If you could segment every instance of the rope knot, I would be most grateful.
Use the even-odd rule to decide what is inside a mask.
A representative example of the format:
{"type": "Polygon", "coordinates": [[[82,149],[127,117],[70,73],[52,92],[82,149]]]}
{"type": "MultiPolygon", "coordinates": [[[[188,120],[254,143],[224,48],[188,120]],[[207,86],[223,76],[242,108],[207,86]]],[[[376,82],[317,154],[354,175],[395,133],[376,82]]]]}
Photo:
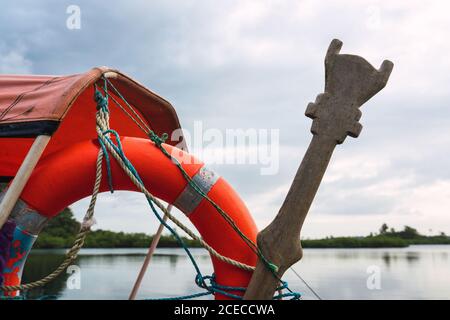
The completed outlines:
{"type": "Polygon", "coordinates": [[[202,288],[206,288],[206,284],[204,279],[202,275],[203,274],[197,273],[195,277],[195,282],[198,286],[202,288]]]}
{"type": "Polygon", "coordinates": [[[269,263],[268,261],[267,266],[271,272],[276,273],[280,270],[279,269],[278,266],[270,262],[269,263]]]}
{"type": "Polygon", "coordinates": [[[102,95],[102,93],[98,90],[96,90],[94,95],[94,99],[97,104],[97,110],[100,111],[108,112],[108,101],[107,97],[102,95]]]}
{"type": "Polygon", "coordinates": [[[164,144],[165,142],[168,138],[168,134],[167,133],[163,133],[160,138],[154,131],[150,131],[148,135],[149,135],[150,140],[155,143],[159,148],[163,142],[164,144]]]}

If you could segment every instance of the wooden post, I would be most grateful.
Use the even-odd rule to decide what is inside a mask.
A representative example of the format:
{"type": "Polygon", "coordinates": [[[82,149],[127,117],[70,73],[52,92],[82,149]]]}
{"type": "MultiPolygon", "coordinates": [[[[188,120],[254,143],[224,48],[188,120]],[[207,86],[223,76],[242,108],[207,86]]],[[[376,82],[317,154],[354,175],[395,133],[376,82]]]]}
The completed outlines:
{"type": "MultiPolygon", "coordinates": [[[[305,114],[314,120],[311,129],[313,138],[299,168],[286,198],[276,217],[271,224],[259,233],[257,239],[258,245],[265,257],[279,267],[277,277],[281,278],[287,269],[302,258],[302,250],[300,240],[300,232],[304,221],[323,177],[336,145],[343,143],[347,135],[357,138],[363,128],[358,121],[362,115],[359,107],[384,88],[394,65],[389,61],[385,60],[378,71],[365,60],[359,56],[339,54],[342,44],[340,40],[332,40],[325,58],[325,91],[317,97],[315,102],[308,105],[305,114]]],[[[278,279],[269,271],[263,262],[259,260],[245,295],[243,299],[271,299],[279,283],[278,279]]]]}
{"type": "MultiPolygon", "coordinates": [[[[144,276],[147,270],[154,252],[155,251],[161,236],[164,229],[164,227],[163,223],[161,223],[158,228],[156,233],[153,238],[147,254],[145,258],[144,262],[139,273],[132,290],[129,297],[129,300],[135,300],[135,298],[140,287],[144,276]]],[[[165,214],[162,221],[166,222],[168,218],[165,214]]],[[[172,205],[170,205],[166,208],[170,211],[172,209],[172,205]]]]}
{"type": "Polygon", "coordinates": [[[0,228],[4,225],[21,194],[31,174],[39,160],[51,137],[46,135],[41,135],[36,138],[22,163],[17,173],[9,187],[0,205],[0,228]]]}

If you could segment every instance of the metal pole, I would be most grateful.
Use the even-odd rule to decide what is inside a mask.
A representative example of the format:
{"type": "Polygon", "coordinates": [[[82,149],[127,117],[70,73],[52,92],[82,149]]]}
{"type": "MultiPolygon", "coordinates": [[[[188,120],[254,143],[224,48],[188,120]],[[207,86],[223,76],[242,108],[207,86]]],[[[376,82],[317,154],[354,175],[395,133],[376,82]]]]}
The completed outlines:
{"type": "Polygon", "coordinates": [[[51,137],[46,135],[41,135],[36,138],[22,163],[16,175],[7,190],[3,200],[0,205],[0,229],[4,225],[21,194],[31,174],[39,160],[51,137]]]}

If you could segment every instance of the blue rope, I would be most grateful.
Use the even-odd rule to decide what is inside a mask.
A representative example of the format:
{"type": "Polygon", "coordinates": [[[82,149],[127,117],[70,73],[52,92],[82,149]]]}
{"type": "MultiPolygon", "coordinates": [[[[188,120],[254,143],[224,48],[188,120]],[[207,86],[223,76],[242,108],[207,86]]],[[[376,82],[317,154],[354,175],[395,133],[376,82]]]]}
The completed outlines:
{"type": "Polygon", "coordinates": [[[28,294],[27,291],[23,291],[22,293],[18,295],[13,297],[9,296],[0,296],[0,301],[3,300],[57,300],[59,296],[55,295],[41,295],[40,297],[33,299],[28,298],[28,294]]]}
{"type": "Polygon", "coordinates": [[[113,184],[111,167],[109,154],[106,148],[106,147],[101,139],[98,139],[100,146],[102,149],[106,164],[107,172],[108,185],[111,193],[113,194],[114,193],[114,189],[113,184]]]}

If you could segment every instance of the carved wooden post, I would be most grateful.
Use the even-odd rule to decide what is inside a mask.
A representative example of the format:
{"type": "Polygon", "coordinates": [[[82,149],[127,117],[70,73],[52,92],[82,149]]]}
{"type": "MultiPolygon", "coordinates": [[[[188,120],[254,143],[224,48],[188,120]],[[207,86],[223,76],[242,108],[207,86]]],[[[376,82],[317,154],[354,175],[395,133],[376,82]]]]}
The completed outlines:
{"type": "MultiPolygon", "coordinates": [[[[332,155],[336,145],[343,143],[347,135],[357,138],[363,126],[358,122],[362,114],[358,108],[385,87],[393,67],[393,63],[386,60],[382,63],[381,67],[378,71],[360,56],[339,54],[342,45],[341,41],[334,39],[328,49],[325,60],[325,92],[317,97],[315,102],[308,105],[305,114],[314,120],[311,129],[313,137],[308,149],[299,168],[286,198],[278,214],[271,224],[259,233],[257,239],[259,247],[267,259],[279,267],[277,275],[281,277],[288,268],[302,258],[302,250],[300,240],[300,232],[304,221],[332,155]]],[[[278,285],[278,281],[260,259],[245,295],[244,299],[271,299],[278,285]]]]}

